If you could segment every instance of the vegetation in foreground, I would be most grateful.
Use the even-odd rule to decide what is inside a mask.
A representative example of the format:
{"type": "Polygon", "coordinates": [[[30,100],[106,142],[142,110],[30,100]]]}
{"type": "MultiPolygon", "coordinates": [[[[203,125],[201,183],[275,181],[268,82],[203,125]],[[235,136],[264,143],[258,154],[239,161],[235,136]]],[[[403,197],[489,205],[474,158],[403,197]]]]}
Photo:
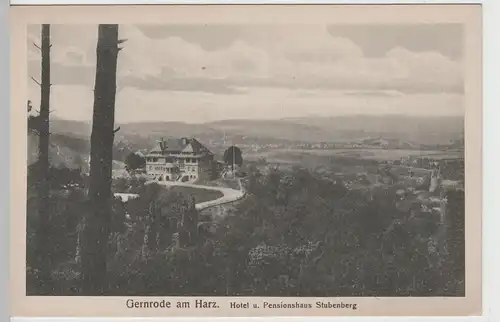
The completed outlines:
{"type": "MultiPolygon", "coordinates": [[[[103,295],[303,296],[464,296],[464,242],[463,238],[464,194],[459,191],[448,191],[448,204],[446,234],[442,234],[443,226],[438,217],[420,214],[413,209],[401,210],[395,192],[388,187],[375,191],[371,198],[363,193],[346,189],[340,180],[323,178],[303,169],[288,171],[275,170],[263,175],[254,169],[249,175],[246,184],[249,196],[231,208],[229,216],[214,224],[215,230],[197,224],[198,215],[191,205],[193,201],[180,194],[165,190],[155,184],[137,186],[140,197],[125,204],[115,200],[113,207],[111,231],[107,256],[107,277],[109,284],[103,295]]],[[[84,192],[75,190],[65,195],[52,194],[51,225],[52,293],[56,295],[81,295],[81,266],[79,258],[79,228],[86,215],[84,192]]],[[[36,232],[36,199],[28,202],[28,281],[36,281],[36,273],[30,269],[36,232]]],[[[37,284],[28,282],[28,294],[38,294],[37,284]]]]}

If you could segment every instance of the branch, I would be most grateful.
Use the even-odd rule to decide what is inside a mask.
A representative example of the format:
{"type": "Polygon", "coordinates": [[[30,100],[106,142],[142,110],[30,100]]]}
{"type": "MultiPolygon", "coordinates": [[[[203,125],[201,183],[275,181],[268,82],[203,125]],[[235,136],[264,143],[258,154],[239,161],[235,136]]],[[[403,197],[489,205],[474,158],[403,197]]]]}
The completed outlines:
{"type": "Polygon", "coordinates": [[[41,86],[41,83],[37,81],[34,77],[31,76],[31,78],[34,82],[40,86],[41,86]]]}
{"type": "Polygon", "coordinates": [[[113,130],[113,134],[119,131],[120,129],[120,125],[117,129],[113,130]]]}
{"type": "Polygon", "coordinates": [[[39,46],[34,42],[32,43],[34,46],[35,47],[41,51],[41,47],[39,46]]]}

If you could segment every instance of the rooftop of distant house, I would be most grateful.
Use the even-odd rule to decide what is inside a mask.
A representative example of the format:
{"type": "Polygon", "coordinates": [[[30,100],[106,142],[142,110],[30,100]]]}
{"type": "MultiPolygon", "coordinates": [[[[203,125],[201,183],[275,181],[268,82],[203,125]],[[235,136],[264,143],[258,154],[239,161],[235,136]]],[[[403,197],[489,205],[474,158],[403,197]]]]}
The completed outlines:
{"type": "Polygon", "coordinates": [[[204,145],[194,138],[169,138],[167,139],[162,139],[158,141],[154,149],[151,150],[148,155],[176,154],[179,153],[193,153],[197,155],[202,154],[212,154],[204,145]]]}

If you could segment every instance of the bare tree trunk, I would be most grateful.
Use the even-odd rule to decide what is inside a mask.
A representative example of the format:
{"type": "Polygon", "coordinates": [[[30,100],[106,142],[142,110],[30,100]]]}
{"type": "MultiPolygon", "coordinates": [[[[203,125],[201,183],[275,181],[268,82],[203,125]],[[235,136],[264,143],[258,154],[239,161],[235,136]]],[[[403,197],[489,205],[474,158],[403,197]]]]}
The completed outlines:
{"type": "Polygon", "coordinates": [[[39,203],[38,207],[39,227],[37,234],[37,263],[42,290],[48,290],[51,271],[51,248],[49,244],[50,233],[49,212],[50,201],[49,196],[50,187],[49,180],[49,130],[50,94],[50,83],[51,79],[50,72],[50,25],[42,24],[41,39],[41,93],[38,134],[39,134],[38,168],[39,179],[37,192],[39,203]]]}
{"type": "Polygon", "coordinates": [[[195,246],[198,241],[198,232],[199,226],[198,228],[199,220],[199,215],[198,211],[195,206],[196,202],[194,198],[195,197],[193,197],[188,206],[189,225],[187,229],[189,233],[189,242],[191,246],[195,246]]]}
{"type": "Polygon", "coordinates": [[[156,252],[158,248],[157,240],[156,238],[158,227],[157,228],[158,223],[157,216],[158,208],[154,201],[150,201],[147,220],[148,221],[147,240],[147,249],[152,252],[156,252]]]}
{"type": "Polygon", "coordinates": [[[146,260],[149,254],[149,250],[148,245],[149,235],[150,229],[151,229],[149,224],[146,225],[144,236],[143,239],[143,244],[141,250],[141,256],[142,260],[146,260]]]}
{"type": "Polygon", "coordinates": [[[119,49],[118,30],[118,25],[99,25],[98,32],[96,76],[94,94],[93,121],[91,139],[91,152],[89,197],[91,204],[91,209],[86,227],[85,238],[85,247],[82,256],[82,263],[83,283],[82,288],[84,295],[101,295],[107,293],[107,270],[106,259],[112,209],[111,179],[112,171],[112,150],[114,138],[114,125],[117,58],[119,49]]]}
{"type": "Polygon", "coordinates": [[[78,224],[76,229],[77,231],[77,237],[75,253],[75,263],[79,264],[81,263],[82,245],[82,235],[85,229],[85,218],[82,218],[78,224]]]}

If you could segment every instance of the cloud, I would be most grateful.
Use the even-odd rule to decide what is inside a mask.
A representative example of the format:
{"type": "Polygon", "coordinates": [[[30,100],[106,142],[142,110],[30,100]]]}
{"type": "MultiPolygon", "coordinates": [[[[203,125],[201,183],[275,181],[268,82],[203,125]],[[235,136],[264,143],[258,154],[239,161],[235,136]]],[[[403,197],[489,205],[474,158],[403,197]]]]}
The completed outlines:
{"type": "MultiPolygon", "coordinates": [[[[92,119],[93,100],[94,100],[92,89],[86,86],[78,85],[60,85],[58,86],[51,86],[51,92],[50,103],[51,117],[54,117],[73,120],[83,120],[87,121],[92,119]]],[[[33,82],[28,82],[28,99],[32,101],[33,107],[38,110],[40,102],[40,87],[33,82]]]]}
{"type": "Polygon", "coordinates": [[[382,57],[391,49],[397,47],[403,47],[414,52],[421,52],[438,51],[454,60],[462,59],[463,53],[463,24],[457,23],[411,23],[399,24],[395,26],[392,24],[368,24],[336,24],[328,26],[328,33],[335,37],[344,37],[350,39],[362,48],[364,55],[370,57],[382,57]]]}
{"type": "Polygon", "coordinates": [[[260,49],[252,47],[242,41],[236,41],[223,50],[207,51],[198,45],[190,43],[179,37],[170,37],[166,39],[151,39],[146,37],[133,26],[125,26],[121,31],[121,37],[127,39],[120,54],[118,68],[119,83],[124,86],[130,86],[146,90],[194,91],[214,93],[238,93],[242,92],[230,84],[230,78],[234,75],[250,78],[266,75],[268,63],[266,53],[260,49]]]}
{"type": "MultiPolygon", "coordinates": [[[[163,33],[160,25],[144,33],[146,26],[120,25],[120,37],[127,39],[119,55],[118,68],[118,84],[120,88],[129,87],[152,91],[157,90],[172,91],[201,92],[217,94],[243,94],[250,88],[273,88],[315,90],[378,91],[394,90],[403,93],[440,93],[444,92],[463,93],[462,65],[460,61],[454,61],[438,52],[414,52],[401,47],[393,48],[380,57],[367,57],[359,46],[349,39],[331,35],[325,26],[315,25],[271,26],[239,28],[217,46],[210,48],[198,42],[189,42],[201,35],[208,37],[217,33],[192,29],[185,38],[181,29],[163,33]]],[[[52,57],[55,83],[92,86],[95,67],[95,51],[97,26],[66,26],[54,25],[52,29],[53,44],[52,57]]],[[[31,45],[28,55],[30,75],[39,71],[39,52],[31,45]]],[[[28,43],[40,41],[35,27],[28,31],[28,43]]],[[[218,27],[218,32],[225,27],[218,27]]]]}
{"type": "MultiPolygon", "coordinates": [[[[51,58],[51,62],[55,62],[67,65],[82,65],[95,67],[95,48],[97,41],[97,26],[89,25],[57,25],[52,25],[50,30],[52,47],[50,52],[51,58]]],[[[40,50],[34,45],[41,46],[41,30],[39,25],[29,25],[27,32],[27,47],[31,59],[40,59],[40,50]]]]}
{"type": "Polygon", "coordinates": [[[268,38],[276,40],[271,43],[258,45],[254,38],[248,37],[232,42],[227,48],[208,51],[196,44],[190,43],[179,37],[158,38],[150,39],[133,26],[127,26],[125,33],[129,41],[123,51],[123,65],[129,70],[123,83],[141,84],[141,88],[159,89],[152,83],[163,84],[165,90],[181,90],[184,85],[191,91],[199,87],[199,91],[229,92],[231,87],[235,90],[242,87],[268,87],[314,89],[374,90],[396,90],[409,93],[430,92],[463,92],[461,62],[456,62],[437,52],[428,52],[414,53],[403,48],[393,48],[382,57],[374,58],[365,57],[361,49],[349,39],[331,36],[323,26],[307,26],[299,29],[289,28],[278,28],[269,31],[268,38]],[[148,82],[138,82],[137,79],[147,77],[148,82]],[[163,73],[164,68],[172,71],[168,76],[163,73]],[[211,80],[213,84],[207,87],[205,80],[211,80]],[[190,79],[193,83],[192,87],[188,85],[190,79]],[[141,57],[140,64],[137,57],[141,57]]]}
{"type": "MultiPolygon", "coordinates": [[[[351,114],[369,114],[373,115],[388,114],[423,115],[463,115],[463,96],[455,94],[416,94],[364,97],[348,95],[340,91],[320,90],[308,91],[309,95],[305,96],[295,90],[276,88],[246,88],[248,95],[221,94],[217,95],[200,92],[171,92],[159,90],[146,91],[128,87],[117,94],[115,119],[117,123],[158,120],[165,121],[180,121],[192,123],[199,123],[225,119],[276,119],[290,117],[300,117],[306,115],[331,116],[351,114]]],[[[62,85],[52,87],[51,106],[54,117],[78,120],[92,120],[93,90],[85,86],[62,85]]],[[[38,105],[40,88],[35,84],[30,84],[29,92],[35,109],[38,105]]]]}
{"type": "Polygon", "coordinates": [[[350,40],[343,38],[335,38],[325,35],[324,39],[317,39],[317,37],[291,38],[279,44],[276,49],[278,57],[300,64],[304,63],[329,64],[346,61],[351,62],[357,60],[362,59],[363,54],[360,48],[350,40]]]}
{"type": "MultiPolygon", "coordinates": [[[[97,39],[97,27],[82,25],[51,25],[51,42],[52,46],[50,51],[51,69],[51,82],[54,86],[61,85],[76,85],[93,86],[95,75],[95,47],[97,39]]],[[[41,51],[36,47],[41,45],[40,25],[28,25],[27,41],[28,65],[27,71],[29,77],[33,77],[39,80],[41,71],[41,51]]]]}
{"type": "Polygon", "coordinates": [[[122,28],[120,33],[122,37],[127,39],[123,50],[120,54],[120,68],[130,74],[138,76],[147,75],[157,75],[164,68],[171,69],[177,76],[203,77],[218,78],[227,77],[233,73],[245,75],[256,75],[265,67],[266,53],[243,42],[239,41],[234,42],[230,46],[220,50],[208,51],[196,44],[190,43],[179,37],[171,37],[164,39],[153,39],[146,37],[134,26],[128,25],[122,28]]]}
{"type": "Polygon", "coordinates": [[[451,88],[459,88],[462,84],[462,71],[460,63],[451,60],[440,53],[436,52],[431,52],[415,53],[403,48],[394,48],[386,54],[386,58],[391,64],[396,65],[400,72],[403,72],[402,79],[413,79],[416,83],[427,84],[431,86],[440,86],[451,88]]]}
{"type": "Polygon", "coordinates": [[[244,29],[241,25],[210,25],[206,24],[190,25],[172,25],[142,24],[140,25],[136,25],[139,31],[147,37],[153,39],[165,39],[173,37],[179,37],[190,43],[196,44],[207,51],[217,50],[226,48],[241,37],[241,30],[244,29]]]}
{"type": "MultiPolygon", "coordinates": [[[[95,68],[83,65],[68,65],[57,62],[51,62],[51,82],[53,86],[68,85],[81,85],[89,87],[89,88],[93,86],[95,79],[95,68]]],[[[28,62],[28,78],[33,77],[38,80],[40,80],[40,60],[32,60],[28,62]]]]}
{"type": "Polygon", "coordinates": [[[170,69],[164,67],[158,75],[143,75],[142,77],[138,77],[135,75],[131,75],[123,77],[119,80],[119,87],[130,87],[150,91],[174,91],[197,92],[203,92],[215,94],[238,94],[243,93],[243,91],[232,86],[224,79],[197,77],[179,77],[170,69]]]}

